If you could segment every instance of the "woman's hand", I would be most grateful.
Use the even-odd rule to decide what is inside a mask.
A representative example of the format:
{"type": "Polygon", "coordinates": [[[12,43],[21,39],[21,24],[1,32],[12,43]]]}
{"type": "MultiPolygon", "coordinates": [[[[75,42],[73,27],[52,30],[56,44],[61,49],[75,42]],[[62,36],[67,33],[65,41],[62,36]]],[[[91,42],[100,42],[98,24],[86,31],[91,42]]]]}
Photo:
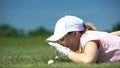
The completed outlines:
{"type": "Polygon", "coordinates": [[[60,57],[67,56],[69,53],[70,49],[67,47],[65,47],[57,43],[52,42],[48,42],[48,44],[55,47],[58,53],[58,57],[60,57]]]}

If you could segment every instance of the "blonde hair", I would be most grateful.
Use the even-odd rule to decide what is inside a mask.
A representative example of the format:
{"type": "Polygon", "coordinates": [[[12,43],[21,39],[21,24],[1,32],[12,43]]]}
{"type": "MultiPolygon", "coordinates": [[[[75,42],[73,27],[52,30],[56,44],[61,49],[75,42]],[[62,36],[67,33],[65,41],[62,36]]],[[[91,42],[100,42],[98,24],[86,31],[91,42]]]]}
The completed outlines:
{"type": "Polygon", "coordinates": [[[87,22],[84,24],[86,29],[84,30],[95,30],[96,32],[97,29],[94,25],[94,24],[90,22],[87,22]]]}

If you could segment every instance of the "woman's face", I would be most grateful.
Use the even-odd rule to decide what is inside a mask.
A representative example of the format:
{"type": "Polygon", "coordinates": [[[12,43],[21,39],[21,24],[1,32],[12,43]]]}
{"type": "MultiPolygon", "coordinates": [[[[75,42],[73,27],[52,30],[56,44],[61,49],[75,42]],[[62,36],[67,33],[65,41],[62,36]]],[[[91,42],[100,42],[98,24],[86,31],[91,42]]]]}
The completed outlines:
{"type": "Polygon", "coordinates": [[[64,46],[69,48],[74,51],[78,50],[79,49],[80,37],[80,32],[71,32],[69,33],[59,40],[59,43],[64,46]]]}

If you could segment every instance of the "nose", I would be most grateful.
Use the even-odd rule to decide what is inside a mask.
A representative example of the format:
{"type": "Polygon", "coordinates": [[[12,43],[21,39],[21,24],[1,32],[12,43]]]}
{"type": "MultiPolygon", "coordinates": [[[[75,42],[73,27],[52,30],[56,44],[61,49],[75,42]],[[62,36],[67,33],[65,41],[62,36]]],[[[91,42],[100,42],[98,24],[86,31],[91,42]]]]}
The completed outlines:
{"type": "Polygon", "coordinates": [[[59,41],[59,44],[65,46],[65,43],[63,41],[59,41]]]}
{"type": "Polygon", "coordinates": [[[64,46],[64,43],[60,41],[59,40],[59,44],[64,46]]]}

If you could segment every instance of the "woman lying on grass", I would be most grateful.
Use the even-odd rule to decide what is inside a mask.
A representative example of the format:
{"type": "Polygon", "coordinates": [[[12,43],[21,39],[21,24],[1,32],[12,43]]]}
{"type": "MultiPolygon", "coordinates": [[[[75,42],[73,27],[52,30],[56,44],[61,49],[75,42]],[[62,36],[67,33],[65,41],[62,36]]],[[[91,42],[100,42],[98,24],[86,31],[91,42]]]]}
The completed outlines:
{"type": "Polygon", "coordinates": [[[120,37],[115,35],[120,35],[120,31],[115,32],[113,33],[109,33],[100,31],[96,31],[95,32],[96,28],[89,29],[91,28],[91,26],[87,25],[84,24],[82,19],[79,18],[75,16],[66,15],[68,16],[65,16],[59,19],[56,24],[54,34],[46,40],[50,45],[55,47],[59,54],[59,57],[66,56],[71,60],[78,63],[83,63],[88,64],[98,62],[111,62],[120,61],[120,37]],[[59,44],[55,42],[58,41],[59,41],[59,44]],[[90,28],[88,28],[89,26],[90,28]],[[81,52],[78,52],[79,51],[81,52]]]}

